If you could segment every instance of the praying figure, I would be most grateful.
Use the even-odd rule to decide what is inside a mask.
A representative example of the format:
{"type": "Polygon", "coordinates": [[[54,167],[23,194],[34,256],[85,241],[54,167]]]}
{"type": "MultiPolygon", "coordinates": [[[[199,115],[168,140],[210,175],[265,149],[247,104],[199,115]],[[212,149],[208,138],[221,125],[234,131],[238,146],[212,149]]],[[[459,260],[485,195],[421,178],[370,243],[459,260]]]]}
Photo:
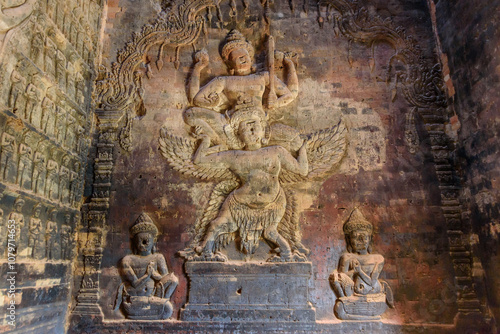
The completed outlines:
{"type": "Polygon", "coordinates": [[[372,242],[373,226],[362,214],[358,209],[354,209],[343,226],[347,248],[347,252],[340,257],[338,269],[333,271],[329,278],[330,284],[337,297],[334,309],[335,316],[343,320],[378,320],[388,307],[394,308],[393,297],[391,287],[384,281],[378,279],[383,268],[384,258],[381,254],[372,254],[372,242]]]}
{"type": "Polygon", "coordinates": [[[29,233],[28,246],[30,250],[30,257],[37,259],[43,258],[43,252],[42,254],[43,246],[43,224],[40,218],[42,207],[39,203],[34,206],[32,214],[30,218],[29,225],[29,233]]]}
{"type": "Polygon", "coordinates": [[[123,281],[118,290],[114,309],[117,310],[121,307],[124,314],[128,319],[139,320],[160,320],[167,319],[173,314],[173,307],[170,302],[170,298],[178,284],[178,279],[173,273],[169,273],[166,261],[163,255],[156,252],[156,243],[159,232],[156,226],[151,219],[146,213],[142,213],[130,230],[133,254],[125,256],[119,263],[119,271],[123,281]]]}

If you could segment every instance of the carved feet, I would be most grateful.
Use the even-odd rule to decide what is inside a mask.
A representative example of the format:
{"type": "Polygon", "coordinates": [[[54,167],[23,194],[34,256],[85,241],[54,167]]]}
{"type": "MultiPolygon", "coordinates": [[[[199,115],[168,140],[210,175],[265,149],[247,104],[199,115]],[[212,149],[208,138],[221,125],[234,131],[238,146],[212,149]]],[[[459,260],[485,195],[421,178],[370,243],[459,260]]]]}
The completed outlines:
{"type": "Polygon", "coordinates": [[[306,256],[305,255],[298,252],[293,252],[292,254],[286,255],[282,254],[278,255],[277,254],[270,257],[267,261],[268,262],[306,262],[308,261],[306,256]]]}
{"type": "Polygon", "coordinates": [[[178,252],[178,255],[183,258],[187,261],[200,261],[221,262],[227,262],[228,260],[227,256],[218,251],[214,253],[209,252],[205,252],[202,247],[199,246],[194,248],[188,248],[178,252]]]}
{"type": "Polygon", "coordinates": [[[192,258],[193,261],[202,261],[221,262],[227,262],[228,260],[227,256],[221,253],[222,252],[208,253],[204,253],[203,251],[203,253],[195,255],[192,258]]]}

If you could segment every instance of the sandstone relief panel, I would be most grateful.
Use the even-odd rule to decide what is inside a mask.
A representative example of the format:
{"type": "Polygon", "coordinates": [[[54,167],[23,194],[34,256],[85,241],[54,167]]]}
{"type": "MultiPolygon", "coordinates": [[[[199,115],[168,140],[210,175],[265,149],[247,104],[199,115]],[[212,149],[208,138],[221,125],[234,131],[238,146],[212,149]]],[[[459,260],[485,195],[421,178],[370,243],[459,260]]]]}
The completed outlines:
{"type": "Polygon", "coordinates": [[[158,230],[151,218],[147,214],[142,213],[130,230],[133,254],[125,256],[120,262],[119,269],[123,282],[118,289],[115,305],[115,311],[121,306],[125,315],[128,319],[139,320],[158,320],[167,319],[172,315],[173,309],[172,305],[169,300],[178,284],[178,279],[174,274],[169,272],[164,256],[160,254],[156,254],[156,241],[158,234],[158,230]]]}
{"type": "Polygon", "coordinates": [[[358,209],[354,209],[343,226],[343,231],[346,239],[347,251],[340,257],[338,267],[329,277],[330,284],[337,297],[334,309],[335,315],[341,320],[378,320],[388,306],[394,309],[394,301],[391,288],[385,281],[379,281],[379,277],[382,271],[384,263],[384,257],[379,254],[372,254],[372,243],[373,225],[367,221],[358,209]]]}
{"type": "MultiPolygon", "coordinates": [[[[320,2],[319,12],[290,13],[287,4],[250,3],[245,6],[196,1],[151,9],[151,2],[139,9],[124,0],[122,13],[113,18],[114,27],[107,38],[120,42],[134,16],[159,14],[153,23],[136,30],[114,62],[101,67],[96,83],[96,114],[99,119],[92,196],[86,208],[88,229],[82,231],[82,262],[77,270],[74,320],[90,315],[118,324],[130,315],[115,297],[120,284],[127,284],[115,263],[130,256],[129,243],[122,233],[131,227],[130,218],[147,211],[159,230],[158,247],[164,251],[169,270],[179,274],[179,285],[170,298],[173,308],[172,319],[220,322],[266,320],[312,323],[317,320],[338,323],[332,309],[335,304],[337,318],[391,321],[396,318],[404,324],[437,322],[450,327],[456,314],[475,309],[474,290],[470,286],[465,242],[458,241],[451,250],[460,260],[449,257],[450,230],[461,229],[452,184],[453,180],[443,123],[446,119],[440,68],[435,65],[431,47],[420,50],[411,34],[420,38],[431,30],[410,28],[408,33],[376,15],[376,7],[339,1],[320,2]],[[354,229],[347,229],[345,241],[341,224],[348,219],[354,206],[377,226],[362,225],[359,250],[350,251],[354,229]],[[382,256],[368,251],[368,240],[373,241],[382,256]],[[286,284],[297,288],[297,299],[291,298],[286,284]],[[264,301],[258,297],[269,296],[271,289],[276,299],[264,301]],[[439,286],[428,289],[438,276],[439,286]],[[460,291],[458,304],[454,293],[460,291]]],[[[413,12],[402,8],[399,14],[423,11],[416,4],[413,12]]],[[[148,266],[138,265],[141,274],[148,272],[148,266]]],[[[137,310],[153,295],[145,295],[137,310]]],[[[160,308],[168,304],[160,299],[160,308]]]]}
{"type": "MultiPolygon", "coordinates": [[[[100,27],[103,2],[99,1],[6,0],[0,3],[0,191],[2,195],[0,206],[4,213],[2,231],[7,227],[9,219],[15,221],[15,235],[9,248],[6,232],[2,236],[2,257],[0,261],[3,272],[7,272],[8,258],[16,258],[16,311],[18,320],[16,326],[5,323],[1,324],[1,329],[26,332],[37,331],[41,328],[48,332],[63,332],[71,282],[70,278],[72,263],[76,256],[76,234],[80,227],[80,207],[83,201],[84,175],[94,118],[90,108],[91,78],[94,74],[100,46],[100,27]],[[80,40],[70,37],[72,29],[80,34],[80,40]],[[94,7],[93,14],[81,8],[94,7]]],[[[0,295],[8,302],[6,286],[2,285],[0,295]]]]}

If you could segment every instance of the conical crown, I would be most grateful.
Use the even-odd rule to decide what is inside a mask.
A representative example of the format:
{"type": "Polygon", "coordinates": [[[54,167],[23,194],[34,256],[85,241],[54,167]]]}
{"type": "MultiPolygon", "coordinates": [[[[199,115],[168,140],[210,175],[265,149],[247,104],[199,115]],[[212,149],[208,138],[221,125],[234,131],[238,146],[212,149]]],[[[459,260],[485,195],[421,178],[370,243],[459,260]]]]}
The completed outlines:
{"type": "Polygon", "coordinates": [[[372,234],[373,229],[373,225],[365,218],[358,208],[355,208],[351,213],[349,217],[345,222],[343,226],[343,230],[344,234],[349,235],[354,231],[359,230],[366,231],[372,234]]]}
{"type": "Polygon", "coordinates": [[[152,220],[147,214],[143,212],[137,219],[134,225],[132,226],[130,230],[131,236],[134,236],[139,233],[143,232],[147,232],[153,234],[155,238],[159,233],[158,229],[152,220]]]}

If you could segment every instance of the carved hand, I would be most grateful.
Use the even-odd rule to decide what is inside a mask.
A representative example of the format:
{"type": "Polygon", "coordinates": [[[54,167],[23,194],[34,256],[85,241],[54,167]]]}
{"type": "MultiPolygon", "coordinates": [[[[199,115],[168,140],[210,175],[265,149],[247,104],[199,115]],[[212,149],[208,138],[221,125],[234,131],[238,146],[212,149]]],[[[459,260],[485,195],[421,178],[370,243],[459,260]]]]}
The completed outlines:
{"type": "Polygon", "coordinates": [[[203,69],[204,68],[208,65],[209,60],[209,56],[207,51],[204,49],[201,50],[195,53],[194,57],[195,61],[195,68],[199,70],[203,69]]]}
{"type": "Polygon", "coordinates": [[[213,92],[209,94],[208,97],[205,97],[205,101],[206,100],[213,106],[217,104],[219,100],[219,95],[217,93],[213,92]]]}
{"type": "Polygon", "coordinates": [[[355,271],[359,273],[361,270],[360,264],[358,260],[356,259],[354,259],[352,263],[353,267],[354,267],[355,271]]]}
{"type": "Polygon", "coordinates": [[[154,263],[155,262],[150,262],[147,267],[146,272],[147,276],[150,277],[151,277],[151,274],[152,276],[155,270],[154,263]]]}

